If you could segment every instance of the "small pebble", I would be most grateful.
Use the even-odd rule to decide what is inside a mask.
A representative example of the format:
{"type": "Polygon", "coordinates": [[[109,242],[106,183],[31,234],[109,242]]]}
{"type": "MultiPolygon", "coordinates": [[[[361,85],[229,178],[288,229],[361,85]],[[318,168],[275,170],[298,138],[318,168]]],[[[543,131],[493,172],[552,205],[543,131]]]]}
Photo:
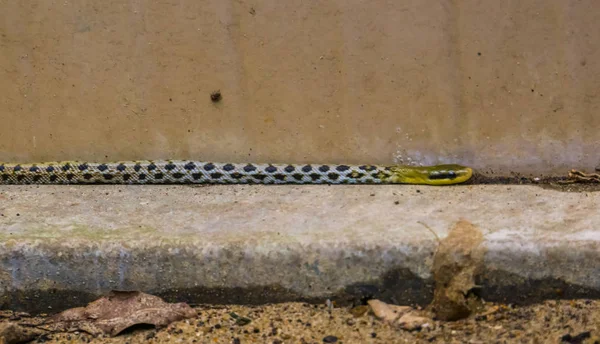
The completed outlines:
{"type": "Polygon", "coordinates": [[[335,336],[330,335],[323,338],[323,342],[326,343],[336,343],[338,340],[339,339],[335,336]]]}

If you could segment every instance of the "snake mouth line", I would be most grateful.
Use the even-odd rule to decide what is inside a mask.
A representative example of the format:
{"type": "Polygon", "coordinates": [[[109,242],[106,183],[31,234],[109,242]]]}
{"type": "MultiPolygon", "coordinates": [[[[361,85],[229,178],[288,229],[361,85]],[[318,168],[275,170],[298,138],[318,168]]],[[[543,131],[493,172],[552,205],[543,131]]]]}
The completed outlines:
{"type": "Polygon", "coordinates": [[[453,180],[457,178],[457,173],[453,171],[446,171],[444,172],[434,172],[430,173],[429,178],[429,179],[433,180],[446,179],[453,180]]]}

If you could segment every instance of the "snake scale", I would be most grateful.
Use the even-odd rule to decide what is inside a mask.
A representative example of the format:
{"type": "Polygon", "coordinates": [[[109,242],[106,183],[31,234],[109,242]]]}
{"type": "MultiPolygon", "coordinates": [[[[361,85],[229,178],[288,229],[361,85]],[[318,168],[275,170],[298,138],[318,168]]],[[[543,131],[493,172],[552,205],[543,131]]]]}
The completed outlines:
{"type": "Polygon", "coordinates": [[[107,163],[71,161],[21,164],[15,163],[0,163],[0,184],[412,184],[445,185],[462,183],[471,178],[473,169],[459,165],[415,166],[397,166],[326,164],[264,164],[242,163],[223,163],[180,160],[146,161],[127,161],[107,163]]]}

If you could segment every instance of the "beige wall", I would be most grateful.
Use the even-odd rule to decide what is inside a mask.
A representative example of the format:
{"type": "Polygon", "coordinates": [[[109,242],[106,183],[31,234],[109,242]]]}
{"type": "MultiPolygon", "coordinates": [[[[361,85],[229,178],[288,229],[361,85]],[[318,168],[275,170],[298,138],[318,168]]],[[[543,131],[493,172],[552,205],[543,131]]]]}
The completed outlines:
{"type": "Polygon", "coordinates": [[[408,162],[428,164],[444,162],[466,163],[485,172],[563,173],[571,167],[591,169],[598,163],[600,88],[600,4],[593,0],[454,1],[412,0],[312,0],[233,0],[129,0],[86,1],[64,0],[11,1],[0,1],[0,160],[28,160],[86,159],[99,160],[179,158],[228,161],[389,163],[408,162]],[[212,104],[208,95],[217,88],[223,93],[222,103],[212,104]]]}

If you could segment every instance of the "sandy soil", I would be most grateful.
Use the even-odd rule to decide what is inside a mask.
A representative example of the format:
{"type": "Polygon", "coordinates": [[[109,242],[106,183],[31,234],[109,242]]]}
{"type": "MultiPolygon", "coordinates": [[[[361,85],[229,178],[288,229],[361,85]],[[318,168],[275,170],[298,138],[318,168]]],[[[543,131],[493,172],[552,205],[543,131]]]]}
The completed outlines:
{"type": "MultiPolygon", "coordinates": [[[[385,323],[375,317],[366,306],[355,308],[341,308],[299,303],[288,303],[260,306],[201,306],[196,308],[198,314],[196,318],[173,323],[169,327],[158,330],[146,327],[135,328],[113,338],[96,338],[81,332],[48,334],[36,339],[34,343],[252,343],[544,343],[599,343],[600,301],[592,300],[564,300],[560,301],[548,301],[542,304],[521,307],[487,303],[481,312],[466,319],[453,322],[433,321],[431,327],[416,331],[407,331],[385,323]]],[[[16,316],[10,312],[4,312],[6,322],[10,316],[13,321],[29,324],[39,322],[44,318],[30,318],[23,314],[16,316]]]]}

